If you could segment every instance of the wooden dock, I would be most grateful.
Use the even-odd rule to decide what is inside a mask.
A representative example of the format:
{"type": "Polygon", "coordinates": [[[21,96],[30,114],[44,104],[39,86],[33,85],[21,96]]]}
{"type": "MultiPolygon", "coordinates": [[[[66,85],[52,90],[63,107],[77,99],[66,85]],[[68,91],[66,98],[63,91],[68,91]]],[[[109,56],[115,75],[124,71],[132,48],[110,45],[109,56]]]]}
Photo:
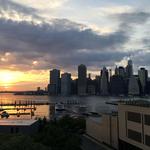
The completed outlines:
{"type": "Polygon", "coordinates": [[[3,106],[15,106],[13,107],[22,106],[30,106],[43,105],[53,105],[56,103],[47,102],[43,102],[29,101],[17,101],[19,102],[14,101],[16,102],[6,103],[0,103],[1,108],[3,106]]]}
{"type": "Polygon", "coordinates": [[[9,115],[18,116],[20,117],[22,115],[31,115],[31,113],[9,113],[9,115]]]}
{"type": "Polygon", "coordinates": [[[0,108],[0,111],[13,110],[18,110],[16,111],[24,110],[22,111],[31,110],[36,110],[36,107],[26,107],[22,108],[16,107],[11,108],[13,107],[9,108],[0,108]]]}
{"type": "MultiPolygon", "coordinates": [[[[15,106],[13,107],[22,106],[29,106],[44,105],[54,105],[58,103],[55,103],[49,102],[47,101],[48,102],[44,101],[46,102],[42,101],[33,101],[27,100],[29,101],[20,100],[12,102],[7,103],[3,102],[6,100],[2,101],[1,99],[0,105],[1,107],[4,106],[15,106]]],[[[61,103],[65,105],[78,105],[81,103],[78,101],[65,101],[61,102],[58,102],[61,103]]]]}

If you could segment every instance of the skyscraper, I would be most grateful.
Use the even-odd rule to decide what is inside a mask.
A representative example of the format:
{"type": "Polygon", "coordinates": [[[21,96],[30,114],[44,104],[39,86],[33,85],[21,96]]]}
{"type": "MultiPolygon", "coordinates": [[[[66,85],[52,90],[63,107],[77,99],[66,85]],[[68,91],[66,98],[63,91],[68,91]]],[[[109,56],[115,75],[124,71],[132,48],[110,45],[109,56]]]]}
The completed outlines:
{"type": "Polygon", "coordinates": [[[108,95],[109,93],[108,88],[109,90],[108,83],[108,70],[104,67],[102,71],[101,72],[101,95],[108,95]]]}
{"type": "Polygon", "coordinates": [[[101,77],[97,75],[95,78],[95,82],[96,90],[96,94],[99,95],[101,91],[100,87],[101,89],[101,77]]]}
{"type": "Polygon", "coordinates": [[[95,80],[92,80],[91,78],[91,74],[88,75],[87,84],[87,93],[90,95],[95,95],[96,93],[96,87],[95,80]]]}
{"type": "Polygon", "coordinates": [[[48,87],[50,88],[48,88],[49,90],[48,89],[49,92],[49,93],[57,95],[60,93],[60,70],[54,69],[50,71],[50,83],[48,87]]]}
{"type": "Polygon", "coordinates": [[[126,91],[124,78],[122,76],[118,75],[113,75],[110,80],[110,91],[111,95],[125,95],[126,91]]]}
{"type": "Polygon", "coordinates": [[[130,60],[129,58],[128,63],[126,67],[126,74],[127,78],[130,78],[133,74],[133,64],[131,58],[130,60]]]}
{"type": "Polygon", "coordinates": [[[66,96],[70,95],[71,93],[71,74],[69,73],[65,73],[61,75],[61,95],[66,96]]]}
{"type": "Polygon", "coordinates": [[[140,90],[139,86],[138,77],[133,75],[129,78],[128,92],[129,95],[139,95],[140,94],[140,90]]]}
{"type": "Polygon", "coordinates": [[[125,76],[125,68],[121,66],[118,68],[119,77],[120,76],[124,78],[125,76]]]}
{"type": "Polygon", "coordinates": [[[76,86],[78,86],[77,83],[78,83],[78,79],[73,79],[75,80],[71,80],[71,94],[73,95],[77,95],[78,90],[77,92],[78,87],[76,86]]]}
{"type": "Polygon", "coordinates": [[[115,71],[115,75],[118,75],[119,74],[119,70],[117,66],[116,65],[115,71]]]}
{"type": "Polygon", "coordinates": [[[85,95],[86,95],[87,85],[87,69],[85,65],[82,64],[78,66],[78,95],[82,96],[85,95]]]}
{"type": "Polygon", "coordinates": [[[148,71],[144,68],[140,68],[140,70],[138,70],[138,74],[140,82],[141,88],[141,94],[143,94],[143,96],[146,92],[146,86],[148,78],[148,71]]]}

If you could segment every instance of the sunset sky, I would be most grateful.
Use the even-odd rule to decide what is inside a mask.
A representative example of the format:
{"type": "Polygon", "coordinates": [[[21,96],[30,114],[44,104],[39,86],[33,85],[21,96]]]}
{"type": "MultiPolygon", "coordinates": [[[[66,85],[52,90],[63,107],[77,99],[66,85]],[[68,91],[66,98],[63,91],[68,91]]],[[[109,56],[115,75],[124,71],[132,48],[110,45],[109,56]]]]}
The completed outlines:
{"type": "Polygon", "coordinates": [[[89,72],[94,74],[98,74],[100,69],[104,66],[113,67],[116,65],[125,65],[125,61],[130,56],[133,60],[136,73],[139,66],[144,66],[150,71],[150,0],[0,0],[0,90],[32,90],[39,86],[43,87],[47,86],[49,75],[49,70],[53,68],[57,68],[67,72],[72,72],[72,75],[75,77],[77,73],[77,66],[82,63],[87,65],[89,72]]]}

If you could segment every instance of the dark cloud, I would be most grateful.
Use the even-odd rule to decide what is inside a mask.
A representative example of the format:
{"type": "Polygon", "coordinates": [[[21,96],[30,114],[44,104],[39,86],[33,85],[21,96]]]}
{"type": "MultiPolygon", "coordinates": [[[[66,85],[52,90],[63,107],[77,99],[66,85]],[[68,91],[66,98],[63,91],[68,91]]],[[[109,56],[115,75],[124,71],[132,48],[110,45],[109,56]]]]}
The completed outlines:
{"type": "Polygon", "coordinates": [[[148,12],[138,11],[134,11],[136,12],[130,12],[124,13],[117,15],[117,16],[121,22],[128,24],[133,24],[131,25],[136,24],[144,24],[150,17],[150,13],[148,12]]]}
{"type": "Polygon", "coordinates": [[[86,64],[90,66],[100,67],[104,65],[113,65],[115,61],[120,61],[123,57],[128,56],[128,52],[120,51],[124,49],[124,44],[126,44],[130,39],[131,34],[130,30],[131,24],[141,24],[147,21],[149,17],[149,13],[144,12],[140,12],[124,13],[117,16],[120,20],[121,24],[118,30],[109,34],[101,35],[88,28],[84,25],[76,23],[66,19],[54,19],[47,21],[47,24],[43,19],[36,15],[36,10],[8,1],[4,0],[0,0],[0,13],[7,12],[14,12],[18,14],[29,15],[37,19],[42,23],[37,24],[37,22],[31,21],[16,21],[11,18],[6,20],[4,17],[0,18],[0,54],[1,58],[3,58],[0,62],[0,68],[17,69],[27,70],[36,69],[48,69],[54,67],[60,67],[64,69],[66,68],[70,70],[76,65],[82,63],[86,64]],[[9,56],[5,56],[6,51],[12,54],[9,56]],[[33,61],[39,62],[35,65],[32,65],[33,61]]]}
{"type": "MultiPolygon", "coordinates": [[[[137,49],[130,51],[129,52],[129,53],[131,56],[135,65],[135,67],[144,66],[149,66],[150,62],[149,59],[150,53],[146,50],[149,50],[150,46],[149,41],[150,43],[149,32],[150,31],[147,27],[146,24],[149,22],[150,18],[150,12],[138,11],[139,10],[132,12],[124,13],[117,15],[116,16],[119,21],[120,21],[120,25],[119,28],[121,28],[124,32],[125,30],[127,35],[128,34],[129,41],[132,40],[132,41],[136,41],[137,38],[139,38],[137,45],[140,44],[140,46],[144,49],[137,50],[137,49]],[[144,30],[142,33],[142,28],[143,30],[145,26],[146,30],[146,34],[144,30]],[[140,30],[141,31],[137,31],[137,29],[140,30]],[[137,35],[136,32],[139,32],[137,35]],[[139,28],[136,29],[136,27],[137,27],[139,28]],[[146,38],[143,37],[147,36],[146,37],[146,38]]],[[[134,49],[134,45],[133,43],[132,47],[133,46],[131,49],[134,49]]],[[[130,46],[129,44],[128,46],[130,46]]]]}
{"type": "MultiPolygon", "coordinates": [[[[77,24],[65,19],[56,20],[52,20],[52,24],[39,24],[39,25],[23,21],[21,22],[17,22],[9,20],[0,19],[0,48],[2,53],[9,51],[13,54],[16,59],[12,59],[5,64],[9,65],[10,62],[12,66],[13,65],[22,64],[30,66],[29,67],[31,70],[31,63],[33,60],[37,60],[41,62],[40,69],[44,69],[49,66],[51,66],[50,63],[64,66],[64,64],[69,65],[80,63],[82,61],[89,64],[96,61],[100,63],[106,58],[107,61],[111,58],[104,56],[106,51],[106,55],[109,55],[109,51],[112,52],[110,56],[116,55],[115,51],[122,47],[125,42],[129,39],[125,32],[119,30],[115,32],[105,35],[100,35],[96,33],[91,29],[81,28],[85,26],[77,24]],[[80,53],[80,50],[87,50],[89,53],[80,53]],[[62,64],[56,64],[61,63],[62,64]]],[[[119,56],[114,56],[115,58],[119,56]]]]}
{"type": "Polygon", "coordinates": [[[123,13],[112,15],[110,16],[111,20],[113,18],[116,22],[116,19],[119,23],[119,27],[118,28],[127,33],[125,34],[128,34],[130,40],[133,34],[134,35],[137,31],[137,27],[142,26],[140,27],[145,26],[145,24],[149,21],[150,17],[150,12],[141,11],[137,10],[133,10],[135,11],[123,13]]]}
{"type": "MultiPolygon", "coordinates": [[[[16,22],[9,20],[10,21],[2,20],[1,18],[0,22],[1,26],[0,27],[1,37],[4,38],[11,40],[9,43],[2,41],[1,45],[3,46],[2,49],[13,49],[16,51],[24,50],[28,49],[32,50],[48,52],[50,51],[54,53],[66,51],[66,50],[71,51],[78,49],[99,49],[101,50],[114,49],[121,45],[125,42],[127,41],[127,37],[125,33],[122,31],[118,31],[114,33],[107,35],[99,35],[94,32],[90,29],[85,29],[81,30],[77,28],[75,28],[76,24],[74,24],[68,29],[63,28],[65,27],[64,20],[59,20],[59,26],[58,26],[53,23],[53,25],[48,24],[44,24],[36,25],[30,23],[24,22],[16,22]],[[15,47],[14,48],[14,43],[20,43],[15,45],[15,47]],[[64,30],[59,30],[62,29],[64,30]]],[[[69,24],[70,20],[65,20],[69,24]]]]}
{"type": "Polygon", "coordinates": [[[145,51],[147,52],[142,51],[144,52],[138,53],[133,57],[133,59],[134,61],[137,66],[149,66],[150,62],[150,58],[149,60],[150,56],[150,51],[145,51]]]}
{"type": "Polygon", "coordinates": [[[18,4],[9,0],[0,0],[0,11],[2,14],[2,11],[9,12],[13,12],[13,11],[21,13],[30,14],[31,14],[35,12],[35,9],[28,7],[26,7],[20,4],[18,4]]]}
{"type": "Polygon", "coordinates": [[[144,46],[144,48],[150,50],[150,36],[149,38],[150,33],[149,35],[150,32],[146,33],[147,37],[143,39],[142,38],[142,42],[144,46]]]}

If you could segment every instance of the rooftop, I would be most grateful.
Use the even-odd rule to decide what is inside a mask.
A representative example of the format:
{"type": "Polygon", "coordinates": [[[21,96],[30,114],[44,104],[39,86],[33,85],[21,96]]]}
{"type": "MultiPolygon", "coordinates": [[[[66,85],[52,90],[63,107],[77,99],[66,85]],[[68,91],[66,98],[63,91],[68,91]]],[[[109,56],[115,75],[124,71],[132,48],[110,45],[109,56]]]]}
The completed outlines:
{"type": "Polygon", "coordinates": [[[118,111],[114,111],[110,112],[104,113],[105,115],[114,116],[118,116],[118,111]]]}
{"type": "Polygon", "coordinates": [[[135,106],[144,107],[150,107],[150,101],[146,100],[131,100],[127,101],[123,101],[125,102],[122,104],[135,106]]]}
{"type": "Polygon", "coordinates": [[[90,117],[88,118],[97,123],[101,123],[102,117],[100,116],[98,117],[90,117]]]}
{"type": "Polygon", "coordinates": [[[29,126],[35,123],[37,120],[20,120],[6,119],[0,119],[0,126],[29,126]]]}
{"type": "Polygon", "coordinates": [[[101,116],[90,116],[89,119],[97,123],[101,123],[103,118],[103,115],[105,115],[109,116],[114,117],[118,116],[118,112],[111,112],[109,113],[105,113],[101,116]]]}

